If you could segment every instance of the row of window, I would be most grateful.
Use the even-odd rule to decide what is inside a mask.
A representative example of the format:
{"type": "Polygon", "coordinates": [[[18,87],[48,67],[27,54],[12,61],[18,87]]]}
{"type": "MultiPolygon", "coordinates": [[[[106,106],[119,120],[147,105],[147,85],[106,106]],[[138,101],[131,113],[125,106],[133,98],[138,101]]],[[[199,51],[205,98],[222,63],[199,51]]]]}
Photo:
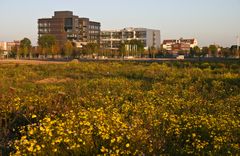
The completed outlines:
{"type": "MultiPolygon", "coordinates": [[[[116,42],[118,41],[114,42],[108,42],[110,41],[104,42],[103,40],[102,44],[104,48],[119,48],[121,43],[122,42],[116,42]]],[[[146,41],[142,41],[145,48],[147,46],[146,41]]],[[[132,46],[127,46],[130,47],[132,46]]],[[[155,47],[155,44],[154,45],[155,47]]]]}
{"type": "Polygon", "coordinates": [[[113,32],[115,33],[107,32],[103,32],[101,35],[102,38],[104,39],[108,39],[112,38],[114,39],[118,39],[125,38],[123,39],[130,38],[145,38],[147,37],[146,32],[137,32],[136,31],[135,36],[133,32],[122,32],[124,33],[118,32],[113,32]]]}
{"type": "Polygon", "coordinates": [[[67,37],[70,38],[76,38],[78,36],[75,34],[68,34],[67,37]]]}
{"type": "Polygon", "coordinates": [[[97,36],[90,36],[90,39],[94,39],[98,40],[100,38],[97,36]]]}
{"type": "MultiPolygon", "coordinates": [[[[100,26],[93,25],[89,25],[89,29],[96,30],[100,30],[100,26]]],[[[51,23],[39,23],[39,27],[50,27],[51,25],[51,23]]],[[[86,30],[88,28],[85,27],[83,27],[85,26],[80,24],[79,26],[76,22],[75,27],[79,27],[86,30]]],[[[71,26],[72,28],[72,23],[68,21],[65,21],[65,26],[71,26]]]]}
{"type": "Polygon", "coordinates": [[[43,33],[47,33],[52,31],[51,30],[46,28],[41,28],[40,27],[39,32],[43,33]]]}
{"type": "Polygon", "coordinates": [[[39,27],[48,27],[52,24],[49,23],[39,23],[39,27]]]}
{"type": "Polygon", "coordinates": [[[90,34],[99,34],[99,31],[89,31],[90,34]]]}
{"type": "Polygon", "coordinates": [[[100,26],[94,25],[89,25],[89,29],[93,29],[100,30],[100,26]]]}

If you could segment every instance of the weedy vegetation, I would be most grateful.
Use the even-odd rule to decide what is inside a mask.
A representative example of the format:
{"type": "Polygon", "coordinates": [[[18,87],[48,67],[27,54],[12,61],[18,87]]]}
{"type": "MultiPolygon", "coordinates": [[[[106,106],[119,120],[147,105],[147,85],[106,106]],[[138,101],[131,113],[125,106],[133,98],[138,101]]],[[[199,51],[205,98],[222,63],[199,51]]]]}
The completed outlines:
{"type": "Polygon", "coordinates": [[[236,62],[214,63],[168,62],[160,63],[112,62],[83,62],[79,63],[29,65],[17,64],[0,64],[0,142],[2,153],[13,155],[97,155],[116,155],[239,155],[240,134],[240,64],[236,62]]]}

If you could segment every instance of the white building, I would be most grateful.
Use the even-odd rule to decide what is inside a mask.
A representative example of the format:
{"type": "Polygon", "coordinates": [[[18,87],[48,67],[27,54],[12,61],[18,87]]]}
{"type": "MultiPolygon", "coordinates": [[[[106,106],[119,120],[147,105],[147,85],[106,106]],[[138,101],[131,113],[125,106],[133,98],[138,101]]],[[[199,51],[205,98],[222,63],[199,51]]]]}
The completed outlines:
{"type": "Polygon", "coordinates": [[[120,44],[126,42],[124,41],[139,40],[144,44],[144,49],[146,50],[152,47],[159,49],[161,44],[160,37],[160,30],[156,30],[144,28],[123,28],[125,29],[117,30],[106,30],[101,32],[101,43],[103,47],[107,49],[116,50],[119,48],[120,44]]]}

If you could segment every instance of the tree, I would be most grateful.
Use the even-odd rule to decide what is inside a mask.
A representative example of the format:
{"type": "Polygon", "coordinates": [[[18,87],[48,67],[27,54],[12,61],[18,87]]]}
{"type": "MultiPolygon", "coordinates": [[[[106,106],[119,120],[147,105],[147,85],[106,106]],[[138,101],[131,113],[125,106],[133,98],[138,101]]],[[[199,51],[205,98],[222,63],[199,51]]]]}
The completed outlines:
{"type": "Polygon", "coordinates": [[[59,53],[61,49],[58,43],[54,43],[56,44],[52,45],[51,52],[53,60],[54,58],[54,56],[59,54],[59,53]]]}
{"type": "Polygon", "coordinates": [[[89,49],[90,50],[92,54],[97,54],[99,50],[99,46],[100,47],[97,43],[88,43],[89,49]]]}
{"type": "Polygon", "coordinates": [[[160,57],[164,57],[169,54],[168,53],[168,52],[165,48],[161,48],[159,51],[159,55],[160,57]]]}
{"type": "Polygon", "coordinates": [[[183,50],[179,50],[178,53],[178,55],[185,55],[185,51],[183,50]]]}
{"type": "Polygon", "coordinates": [[[27,55],[28,53],[30,58],[31,58],[31,51],[30,53],[31,49],[31,41],[27,38],[25,38],[21,40],[20,43],[20,51],[23,55],[25,59],[27,55]]]}
{"type": "Polygon", "coordinates": [[[19,47],[16,45],[12,47],[11,50],[10,57],[15,58],[20,54],[18,54],[19,52],[19,47]]]}
{"type": "MultiPolygon", "coordinates": [[[[138,48],[136,50],[139,55],[140,53],[140,57],[144,51],[144,43],[143,45],[142,41],[138,40],[131,40],[130,43],[133,47],[134,45],[138,48]]],[[[154,50],[155,50],[155,49],[154,48],[154,50]]]]}
{"type": "Polygon", "coordinates": [[[124,43],[121,43],[119,47],[119,51],[122,58],[124,59],[125,51],[126,53],[126,48],[124,43]]]}
{"type": "Polygon", "coordinates": [[[203,57],[205,57],[209,52],[209,48],[207,47],[203,47],[201,51],[203,57]]]}
{"type": "Polygon", "coordinates": [[[53,45],[57,44],[56,43],[56,40],[55,36],[51,35],[44,35],[40,37],[38,41],[38,45],[40,46],[41,52],[44,56],[45,56],[50,53],[52,53],[52,49],[53,45]]]}
{"type": "Polygon", "coordinates": [[[125,41],[124,43],[120,44],[119,50],[121,54],[122,53],[120,49],[122,49],[123,51],[123,45],[125,49],[124,49],[125,52],[129,52],[133,53],[129,55],[135,56],[133,55],[137,56],[139,55],[141,56],[144,51],[144,43],[143,45],[142,41],[134,39],[135,40],[125,41]]]}
{"type": "Polygon", "coordinates": [[[68,58],[72,55],[73,49],[74,48],[71,41],[67,41],[64,45],[64,53],[67,57],[68,58]]]}
{"type": "Polygon", "coordinates": [[[100,48],[99,44],[95,43],[89,43],[83,47],[83,50],[85,54],[89,55],[89,54],[93,55],[94,54],[99,54],[97,53],[101,50],[99,50],[100,48]]]}
{"type": "Polygon", "coordinates": [[[196,45],[193,49],[194,52],[196,56],[198,56],[200,58],[202,54],[201,51],[201,49],[197,46],[196,45]]]}
{"type": "Polygon", "coordinates": [[[231,55],[231,51],[230,48],[222,48],[221,51],[222,55],[226,58],[230,56],[231,55]]]}
{"type": "Polygon", "coordinates": [[[196,53],[195,52],[193,48],[191,46],[190,50],[190,54],[189,52],[190,56],[190,57],[194,57],[196,53]]]}
{"type": "Polygon", "coordinates": [[[156,50],[157,49],[153,46],[151,46],[150,49],[151,57],[154,58],[155,58],[156,50]]]}
{"type": "Polygon", "coordinates": [[[72,54],[73,58],[79,58],[81,54],[82,50],[81,52],[82,49],[78,47],[74,47],[73,52],[72,54]]]}
{"type": "MultiPolygon", "coordinates": [[[[231,53],[231,55],[234,57],[238,57],[236,56],[240,55],[240,52],[237,52],[237,45],[232,45],[230,49],[231,53]]],[[[239,46],[239,48],[240,48],[240,47],[239,46]]]]}
{"type": "Polygon", "coordinates": [[[200,48],[197,46],[196,46],[192,48],[191,46],[190,51],[190,56],[193,57],[197,56],[200,57],[202,55],[201,52],[200,48]]]}
{"type": "Polygon", "coordinates": [[[2,48],[0,46],[0,58],[1,58],[4,52],[2,48]]]}
{"type": "Polygon", "coordinates": [[[213,57],[217,57],[216,56],[218,50],[216,46],[217,45],[210,45],[209,47],[209,51],[213,57]]]}

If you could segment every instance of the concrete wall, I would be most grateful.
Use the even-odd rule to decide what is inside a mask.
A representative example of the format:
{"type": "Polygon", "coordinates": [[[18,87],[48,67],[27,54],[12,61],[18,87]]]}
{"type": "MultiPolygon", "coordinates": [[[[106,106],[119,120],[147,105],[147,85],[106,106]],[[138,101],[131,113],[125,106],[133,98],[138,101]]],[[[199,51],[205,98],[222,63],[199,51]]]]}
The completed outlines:
{"type": "Polygon", "coordinates": [[[145,30],[147,31],[147,45],[146,49],[151,48],[153,46],[157,49],[159,49],[161,44],[160,37],[160,30],[156,30],[149,29],[145,30]]]}

